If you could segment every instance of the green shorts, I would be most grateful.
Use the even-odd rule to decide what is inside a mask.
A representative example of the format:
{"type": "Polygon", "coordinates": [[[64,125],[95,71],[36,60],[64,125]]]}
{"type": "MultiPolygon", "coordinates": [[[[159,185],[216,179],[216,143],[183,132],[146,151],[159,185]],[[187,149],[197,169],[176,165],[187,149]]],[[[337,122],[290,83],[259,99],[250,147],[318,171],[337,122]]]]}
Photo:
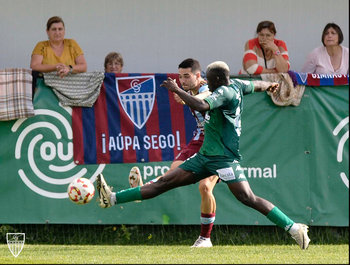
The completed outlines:
{"type": "Polygon", "coordinates": [[[238,161],[233,161],[227,157],[217,156],[204,156],[199,153],[197,153],[183,162],[179,167],[184,170],[192,172],[196,175],[196,182],[200,181],[200,180],[213,175],[217,175],[223,182],[230,183],[242,181],[247,181],[244,173],[238,161]]]}

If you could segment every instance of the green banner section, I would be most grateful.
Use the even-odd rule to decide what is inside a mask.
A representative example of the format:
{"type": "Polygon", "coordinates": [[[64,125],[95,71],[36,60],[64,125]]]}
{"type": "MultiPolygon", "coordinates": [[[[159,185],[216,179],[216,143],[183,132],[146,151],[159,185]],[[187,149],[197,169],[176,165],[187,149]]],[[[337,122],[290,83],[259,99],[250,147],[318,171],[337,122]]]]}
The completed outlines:
{"type": "MultiPolygon", "coordinates": [[[[71,108],[61,107],[57,98],[49,87],[45,86],[43,80],[39,78],[34,100],[35,116],[27,119],[0,122],[0,224],[34,223],[103,224],[200,224],[200,197],[197,183],[193,185],[174,189],[153,199],[140,202],[133,202],[105,209],[100,208],[95,198],[87,205],[76,205],[68,199],[67,188],[70,181],[78,177],[84,177],[93,180],[102,171],[109,184],[116,190],[129,188],[128,175],[131,167],[135,165],[140,167],[145,182],[165,173],[169,168],[171,162],[127,164],[76,165],[73,160],[73,152],[71,118],[71,108]]],[[[349,86],[313,87],[307,86],[299,106],[280,107],[275,105],[266,93],[255,93],[244,97],[244,110],[242,118],[242,133],[240,147],[243,158],[241,165],[245,168],[247,178],[255,194],[271,201],[295,221],[318,226],[349,226],[349,86]]],[[[224,183],[221,182],[213,189],[217,204],[216,224],[257,225],[273,225],[266,217],[238,202],[224,183]]]]}

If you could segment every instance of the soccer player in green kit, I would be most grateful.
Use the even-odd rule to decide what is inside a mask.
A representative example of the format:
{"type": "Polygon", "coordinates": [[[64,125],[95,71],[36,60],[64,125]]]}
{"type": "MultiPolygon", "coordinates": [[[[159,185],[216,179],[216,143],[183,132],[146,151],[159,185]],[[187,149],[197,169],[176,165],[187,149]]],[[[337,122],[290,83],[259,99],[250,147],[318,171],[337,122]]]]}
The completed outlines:
{"type": "Polygon", "coordinates": [[[230,80],[228,65],[220,60],[208,65],[206,73],[208,86],[212,94],[203,100],[190,95],[177,86],[176,82],[169,78],[163,82],[162,86],[175,93],[191,108],[201,112],[206,112],[204,129],[205,135],[203,144],[199,152],[185,161],[174,170],[154,183],[140,187],[132,188],[113,193],[101,173],[97,178],[97,187],[102,208],[107,208],[117,204],[138,200],[150,199],[177,187],[193,184],[212,175],[218,175],[221,180],[227,184],[231,192],[241,203],[258,211],[264,215],[275,224],[289,232],[299,245],[301,249],[308,249],[310,240],[307,234],[309,228],[304,224],[296,223],[270,202],[254,194],[239,163],[241,159],[239,148],[239,139],[241,132],[241,114],[243,110],[243,95],[259,91],[266,91],[275,92],[278,88],[278,84],[261,81],[247,81],[236,79],[230,80]]]}

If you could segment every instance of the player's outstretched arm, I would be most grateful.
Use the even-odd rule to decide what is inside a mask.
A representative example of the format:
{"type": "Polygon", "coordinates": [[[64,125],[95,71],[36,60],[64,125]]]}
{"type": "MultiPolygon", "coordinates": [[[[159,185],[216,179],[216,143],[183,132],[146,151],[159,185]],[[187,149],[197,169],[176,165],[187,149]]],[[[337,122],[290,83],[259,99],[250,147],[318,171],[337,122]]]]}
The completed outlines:
{"type": "Polygon", "coordinates": [[[264,81],[263,81],[256,80],[252,81],[254,85],[254,91],[257,92],[261,92],[266,91],[274,93],[275,92],[279,90],[279,83],[274,82],[270,82],[264,81]]]}
{"type": "Polygon", "coordinates": [[[168,80],[163,81],[163,82],[160,86],[167,88],[168,90],[177,94],[185,103],[185,104],[191,108],[200,112],[204,112],[210,109],[209,104],[205,101],[201,99],[194,96],[189,95],[189,94],[180,88],[178,86],[176,82],[170,78],[166,79],[168,80]]]}
{"type": "MultiPolygon", "coordinates": [[[[208,89],[207,91],[202,92],[194,96],[200,99],[203,99],[212,94],[211,93],[208,89]]],[[[185,102],[175,93],[174,92],[174,97],[175,101],[183,105],[185,105],[185,102]]]]}

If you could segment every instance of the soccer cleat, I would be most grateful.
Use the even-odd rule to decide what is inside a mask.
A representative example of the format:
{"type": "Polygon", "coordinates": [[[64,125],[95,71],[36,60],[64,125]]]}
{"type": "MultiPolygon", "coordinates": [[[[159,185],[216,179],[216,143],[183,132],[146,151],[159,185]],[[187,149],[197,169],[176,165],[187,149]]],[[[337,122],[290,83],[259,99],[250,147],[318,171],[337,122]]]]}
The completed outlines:
{"type": "Polygon", "coordinates": [[[299,244],[300,248],[304,250],[308,248],[310,240],[307,234],[308,230],[308,226],[304,224],[300,224],[300,223],[298,224],[300,228],[299,229],[296,233],[292,234],[291,235],[294,240],[299,244]]]}
{"type": "Polygon", "coordinates": [[[99,174],[96,178],[97,184],[97,188],[100,199],[100,203],[99,206],[103,208],[108,208],[114,205],[111,204],[111,197],[113,186],[112,188],[108,186],[102,174],[99,174]]]}
{"type": "Polygon", "coordinates": [[[141,175],[140,170],[137,166],[133,166],[131,170],[129,176],[129,183],[131,188],[134,188],[139,186],[143,186],[142,176],[141,175]]]}
{"type": "Polygon", "coordinates": [[[192,246],[193,247],[201,248],[204,247],[208,248],[213,246],[212,245],[210,238],[207,239],[200,236],[198,238],[192,246]]]}

